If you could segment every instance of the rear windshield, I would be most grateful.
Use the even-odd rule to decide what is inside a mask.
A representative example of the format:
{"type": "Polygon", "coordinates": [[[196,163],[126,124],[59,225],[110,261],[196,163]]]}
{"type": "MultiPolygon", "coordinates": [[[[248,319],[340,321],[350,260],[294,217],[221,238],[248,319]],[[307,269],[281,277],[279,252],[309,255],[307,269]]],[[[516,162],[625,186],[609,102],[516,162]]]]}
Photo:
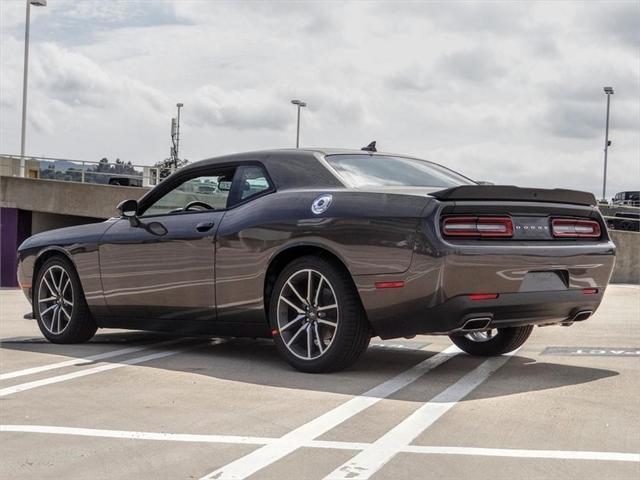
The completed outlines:
{"type": "Polygon", "coordinates": [[[476,184],[473,181],[442,166],[422,160],[410,158],[382,155],[369,155],[365,154],[353,155],[331,155],[325,157],[327,161],[340,175],[349,184],[355,187],[386,186],[442,187],[450,187],[463,185],[476,184]]]}

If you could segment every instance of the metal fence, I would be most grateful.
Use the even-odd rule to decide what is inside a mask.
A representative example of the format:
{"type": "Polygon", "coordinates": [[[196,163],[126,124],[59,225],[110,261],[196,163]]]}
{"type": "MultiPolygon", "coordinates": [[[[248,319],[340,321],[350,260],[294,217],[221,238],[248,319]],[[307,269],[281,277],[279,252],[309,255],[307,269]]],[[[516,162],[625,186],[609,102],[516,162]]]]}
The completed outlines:
{"type": "MultiPolygon", "coordinates": [[[[156,185],[161,181],[159,168],[153,166],[134,164],[122,161],[111,162],[106,160],[98,161],[82,160],[48,157],[24,156],[24,176],[33,178],[50,179],[62,181],[68,181],[109,185],[119,185],[143,187],[156,185]]],[[[1,174],[20,177],[22,171],[21,166],[22,156],[0,154],[1,174]]]]}

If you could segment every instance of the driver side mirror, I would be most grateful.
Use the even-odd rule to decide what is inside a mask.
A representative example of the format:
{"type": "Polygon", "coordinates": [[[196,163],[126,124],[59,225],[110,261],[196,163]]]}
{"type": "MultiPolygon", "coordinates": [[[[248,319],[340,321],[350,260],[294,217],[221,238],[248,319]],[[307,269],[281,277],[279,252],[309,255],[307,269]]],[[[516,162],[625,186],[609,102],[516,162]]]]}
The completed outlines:
{"type": "Polygon", "coordinates": [[[125,200],[120,203],[116,208],[120,213],[122,217],[126,217],[128,218],[137,216],[138,204],[137,200],[129,199],[130,200],[125,200]]]}
{"type": "Polygon", "coordinates": [[[137,217],[138,209],[138,204],[137,200],[133,199],[128,199],[130,200],[125,200],[118,204],[117,209],[119,211],[121,218],[128,218],[132,226],[136,227],[139,226],[140,222],[137,217]]]}

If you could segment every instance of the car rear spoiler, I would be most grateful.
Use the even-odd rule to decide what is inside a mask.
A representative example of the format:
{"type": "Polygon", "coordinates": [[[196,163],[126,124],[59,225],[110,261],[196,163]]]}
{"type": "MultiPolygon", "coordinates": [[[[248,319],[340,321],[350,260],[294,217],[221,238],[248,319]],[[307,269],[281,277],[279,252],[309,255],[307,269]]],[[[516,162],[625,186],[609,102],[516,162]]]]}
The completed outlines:
{"type": "Polygon", "coordinates": [[[441,200],[475,200],[479,201],[488,200],[545,202],[554,203],[561,203],[594,206],[597,204],[596,198],[592,193],[581,191],[562,189],[547,189],[527,188],[505,185],[463,185],[433,192],[429,195],[441,200]]]}

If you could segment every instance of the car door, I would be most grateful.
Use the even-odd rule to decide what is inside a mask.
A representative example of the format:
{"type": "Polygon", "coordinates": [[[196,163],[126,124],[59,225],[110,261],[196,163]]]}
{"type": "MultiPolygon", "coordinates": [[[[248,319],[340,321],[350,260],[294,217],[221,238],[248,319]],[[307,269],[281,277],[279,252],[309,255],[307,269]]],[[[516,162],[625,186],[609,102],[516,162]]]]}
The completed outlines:
{"type": "Polygon", "coordinates": [[[267,247],[275,242],[281,242],[282,238],[277,232],[262,227],[270,216],[268,202],[263,202],[269,194],[275,191],[274,185],[263,165],[256,163],[239,167],[234,178],[233,186],[229,200],[230,209],[222,222],[216,237],[216,281],[217,319],[219,324],[227,323],[245,327],[250,324],[266,326],[263,298],[265,269],[270,252],[267,247]]]}
{"type": "Polygon", "coordinates": [[[111,315],[116,319],[129,319],[127,326],[155,327],[162,328],[162,321],[202,321],[215,319],[215,235],[226,209],[235,167],[199,169],[167,180],[173,184],[157,187],[161,193],[156,195],[153,191],[142,200],[138,218],[141,224],[135,227],[128,219],[119,219],[104,235],[99,246],[101,277],[105,301],[111,315]]]}

